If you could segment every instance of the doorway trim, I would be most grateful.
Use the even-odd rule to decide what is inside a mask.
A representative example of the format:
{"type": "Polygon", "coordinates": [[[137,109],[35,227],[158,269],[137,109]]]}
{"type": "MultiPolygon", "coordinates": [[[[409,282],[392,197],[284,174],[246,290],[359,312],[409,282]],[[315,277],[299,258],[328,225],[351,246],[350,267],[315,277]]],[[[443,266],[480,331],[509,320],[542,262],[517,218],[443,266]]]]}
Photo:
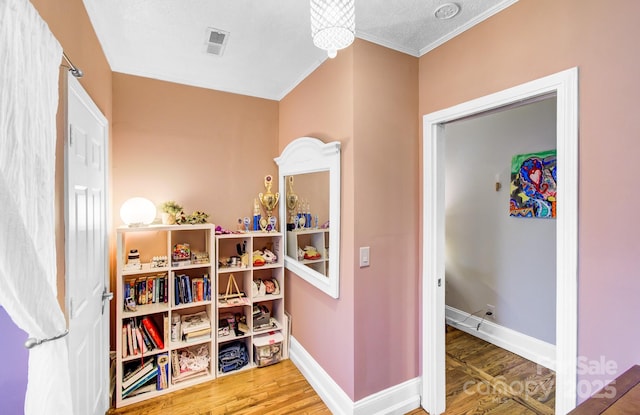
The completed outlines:
{"type": "Polygon", "coordinates": [[[445,388],[446,384],[445,369],[445,263],[444,160],[445,150],[444,124],[467,117],[554,93],[557,101],[557,183],[556,254],[556,400],[555,413],[561,415],[576,407],[577,357],[577,275],[578,211],[578,69],[574,67],[536,80],[423,116],[423,197],[422,308],[422,383],[421,406],[432,415],[444,413],[446,403],[445,388]]]}

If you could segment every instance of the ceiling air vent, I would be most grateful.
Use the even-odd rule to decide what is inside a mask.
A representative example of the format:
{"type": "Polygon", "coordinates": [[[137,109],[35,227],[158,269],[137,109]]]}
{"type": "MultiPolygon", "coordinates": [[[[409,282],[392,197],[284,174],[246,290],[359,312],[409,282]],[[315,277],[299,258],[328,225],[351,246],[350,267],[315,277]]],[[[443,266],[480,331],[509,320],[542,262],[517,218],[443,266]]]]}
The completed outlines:
{"type": "Polygon", "coordinates": [[[224,52],[229,36],[229,32],[218,29],[212,28],[207,28],[206,48],[206,52],[209,54],[221,56],[224,52]]]}

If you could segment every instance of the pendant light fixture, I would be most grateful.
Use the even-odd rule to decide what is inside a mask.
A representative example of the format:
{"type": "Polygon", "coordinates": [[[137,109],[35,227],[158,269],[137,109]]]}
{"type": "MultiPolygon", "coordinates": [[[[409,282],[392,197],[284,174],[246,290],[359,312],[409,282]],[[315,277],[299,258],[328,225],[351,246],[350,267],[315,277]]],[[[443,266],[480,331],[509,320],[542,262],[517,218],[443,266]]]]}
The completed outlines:
{"type": "Polygon", "coordinates": [[[337,51],[348,47],[355,40],[355,0],[310,0],[311,28],[314,46],[327,51],[329,58],[333,58],[337,55],[337,51]]]}

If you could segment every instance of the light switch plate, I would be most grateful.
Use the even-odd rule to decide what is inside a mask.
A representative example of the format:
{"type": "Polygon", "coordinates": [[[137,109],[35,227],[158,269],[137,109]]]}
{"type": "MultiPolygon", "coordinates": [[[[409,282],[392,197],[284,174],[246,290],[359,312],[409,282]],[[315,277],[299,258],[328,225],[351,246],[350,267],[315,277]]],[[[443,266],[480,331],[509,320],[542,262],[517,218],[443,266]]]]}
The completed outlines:
{"type": "Polygon", "coordinates": [[[360,268],[367,267],[370,265],[370,247],[360,247],[360,257],[359,262],[360,268]]]}

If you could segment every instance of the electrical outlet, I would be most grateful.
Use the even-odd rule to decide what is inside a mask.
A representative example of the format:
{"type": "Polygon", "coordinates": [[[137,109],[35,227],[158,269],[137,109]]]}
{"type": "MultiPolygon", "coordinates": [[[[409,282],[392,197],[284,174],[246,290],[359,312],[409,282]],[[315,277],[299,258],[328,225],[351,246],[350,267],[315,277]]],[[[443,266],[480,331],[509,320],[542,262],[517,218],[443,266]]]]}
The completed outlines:
{"type": "Polygon", "coordinates": [[[487,306],[486,312],[488,317],[495,320],[496,316],[496,313],[495,306],[491,304],[487,304],[486,306],[487,306]],[[490,313],[492,314],[489,314],[490,313]]]}

